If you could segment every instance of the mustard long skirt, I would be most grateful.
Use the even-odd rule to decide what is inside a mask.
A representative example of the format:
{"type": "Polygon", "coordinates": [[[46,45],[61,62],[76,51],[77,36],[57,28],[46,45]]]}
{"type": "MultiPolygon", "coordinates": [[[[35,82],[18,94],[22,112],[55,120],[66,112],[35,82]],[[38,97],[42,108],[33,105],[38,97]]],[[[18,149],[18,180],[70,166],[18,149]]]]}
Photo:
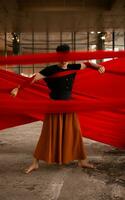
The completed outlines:
{"type": "Polygon", "coordinates": [[[80,126],[78,118],[76,113],[63,113],[59,114],[47,114],[44,119],[42,131],[37,145],[34,154],[35,159],[46,161],[48,163],[54,163],[65,164],[70,162],[76,160],[86,159],[86,154],[82,138],[80,126]]]}

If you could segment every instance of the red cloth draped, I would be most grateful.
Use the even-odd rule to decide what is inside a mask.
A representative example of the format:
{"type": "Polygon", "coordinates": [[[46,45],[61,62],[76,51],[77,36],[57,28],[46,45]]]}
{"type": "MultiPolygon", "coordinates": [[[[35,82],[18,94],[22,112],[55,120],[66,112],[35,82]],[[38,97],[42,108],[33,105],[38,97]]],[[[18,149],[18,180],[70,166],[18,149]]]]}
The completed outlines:
{"type": "Polygon", "coordinates": [[[121,148],[125,148],[125,95],[124,91],[125,83],[125,58],[119,58],[106,62],[100,63],[106,67],[106,73],[101,75],[96,71],[88,68],[84,70],[78,70],[73,89],[72,99],[67,101],[61,100],[60,101],[50,100],[48,94],[48,89],[44,82],[45,81],[40,81],[25,89],[20,91],[18,96],[15,98],[10,96],[10,91],[19,84],[23,84],[28,78],[9,72],[0,69],[0,129],[2,129],[19,125],[39,120],[43,120],[45,113],[50,112],[78,112],[81,127],[84,138],[85,137],[121,148]]]}

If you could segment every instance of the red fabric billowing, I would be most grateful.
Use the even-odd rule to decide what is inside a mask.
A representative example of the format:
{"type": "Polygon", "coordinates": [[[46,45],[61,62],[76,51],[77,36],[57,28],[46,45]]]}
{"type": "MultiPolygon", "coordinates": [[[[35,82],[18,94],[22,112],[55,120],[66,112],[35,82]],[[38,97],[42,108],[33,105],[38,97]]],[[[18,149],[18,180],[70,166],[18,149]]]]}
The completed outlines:
{"type": "Polygon", "coordinates": [[[22,124],[39,120],[43,120],[45,113],[50,112],[71,112],[73,111],[78,112],[82,132],[85,137],[121,148],[125,148],[125,125],[124,127],[125,119],[125,95],[124,91],[125,83],[125,58],[121,58],[119,59],[115,59],[111,61],[101,63],[106,67],[106,73],[102,75],[96,71],[91,69],[79,70],[77,74],[73,89],[73,95],[71,100],[66,101],[60,100],[61,101],[50,100],[48,94],[48,90],[44,82],[45,81],[40,81],[19,92],[19,95],[15,98],[10,96],[10,91],[19,84],[25,83],[24,82],[29,79],[13,73],[2,70],[0,70],[0,129],[2,129],[22,124]]]}
{"type": "Polygon", "coordinates": [[[107,51],[100,50],[91,52],[86,51],[82,52],[77,52],[59,53],[47,53],[31,54],[11,56],[4,57],[6,56],[0,56],[0,65],[9,65],[20,64],[25,65],[32,64],[52,62],[70,61],[84,60],[95,59],[112,58],[118,58],[125,57],[125,51],[107,51]]]}

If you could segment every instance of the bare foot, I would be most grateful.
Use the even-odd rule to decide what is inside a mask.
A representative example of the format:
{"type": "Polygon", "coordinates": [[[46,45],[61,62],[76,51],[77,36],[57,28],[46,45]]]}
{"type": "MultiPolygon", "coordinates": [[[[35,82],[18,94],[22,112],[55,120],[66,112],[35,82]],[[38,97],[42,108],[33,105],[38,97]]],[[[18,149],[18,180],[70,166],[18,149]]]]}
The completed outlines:
{"type": "Polygon", "coordinates": [[[27,174],[32,172],[33,171],[37,170],[39,168],[39,164],[38,161],[36,161],[34,162],[30,165],[28,169],[25,170],[26,175],[27,174]]]}
{"type": "Polygon", "coordinates": [[[88,168],[93,169],[97,168],[92,164],[88,163],[87,161],[81,160],[78,162],[78,166],[84,168],[88,168]]]}

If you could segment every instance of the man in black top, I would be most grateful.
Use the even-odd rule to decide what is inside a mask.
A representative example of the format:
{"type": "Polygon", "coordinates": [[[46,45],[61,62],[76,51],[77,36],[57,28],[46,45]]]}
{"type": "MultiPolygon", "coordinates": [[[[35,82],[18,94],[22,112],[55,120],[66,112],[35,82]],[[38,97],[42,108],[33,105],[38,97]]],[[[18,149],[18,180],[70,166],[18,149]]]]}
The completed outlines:
{"type": "MultiPolygon", "coordinates": [[[[47,114],[44,121],[43,126],[42,132],[37,145],[34,155],[33,163],[31,165],[26,171],[26,173],[30,173],[32,171],[37,169],[39,165],[39,160],[43,160],[48,163],[52,163],[65,164],[71,162],[69,161],[78,160],[78,165],[82,167],[94,168],[94,166],[86,161],[86,155],[81,133],[80,126],[76,113],[67,113],[47,114]]],[[[32,83],[36,82],[37,80],[44,79],[47,85],[50,90],[50,98],[54,100],[67,100],[71,98],[72,91],[72,87],[76,74],[75,72],[59,77],[50,77],[58,72],[62,72],[72,70],[80,70],[89,67],[97,70],[101,73],[105,73],[105,68],[100,65],[88,62],[85,62],[81,64],[69,64],[63,61],[57,65],[53,65],[46,67],[36,74],[32,81],[32,83]]],[[[57,47],[56,51],[61,53],[65,52],[69,52],[69,47],[66,43],[57,47]]],[[[19,91],[21,86],[19,86],[10,92],[13,96],[17,95],[19,91]]]]}

